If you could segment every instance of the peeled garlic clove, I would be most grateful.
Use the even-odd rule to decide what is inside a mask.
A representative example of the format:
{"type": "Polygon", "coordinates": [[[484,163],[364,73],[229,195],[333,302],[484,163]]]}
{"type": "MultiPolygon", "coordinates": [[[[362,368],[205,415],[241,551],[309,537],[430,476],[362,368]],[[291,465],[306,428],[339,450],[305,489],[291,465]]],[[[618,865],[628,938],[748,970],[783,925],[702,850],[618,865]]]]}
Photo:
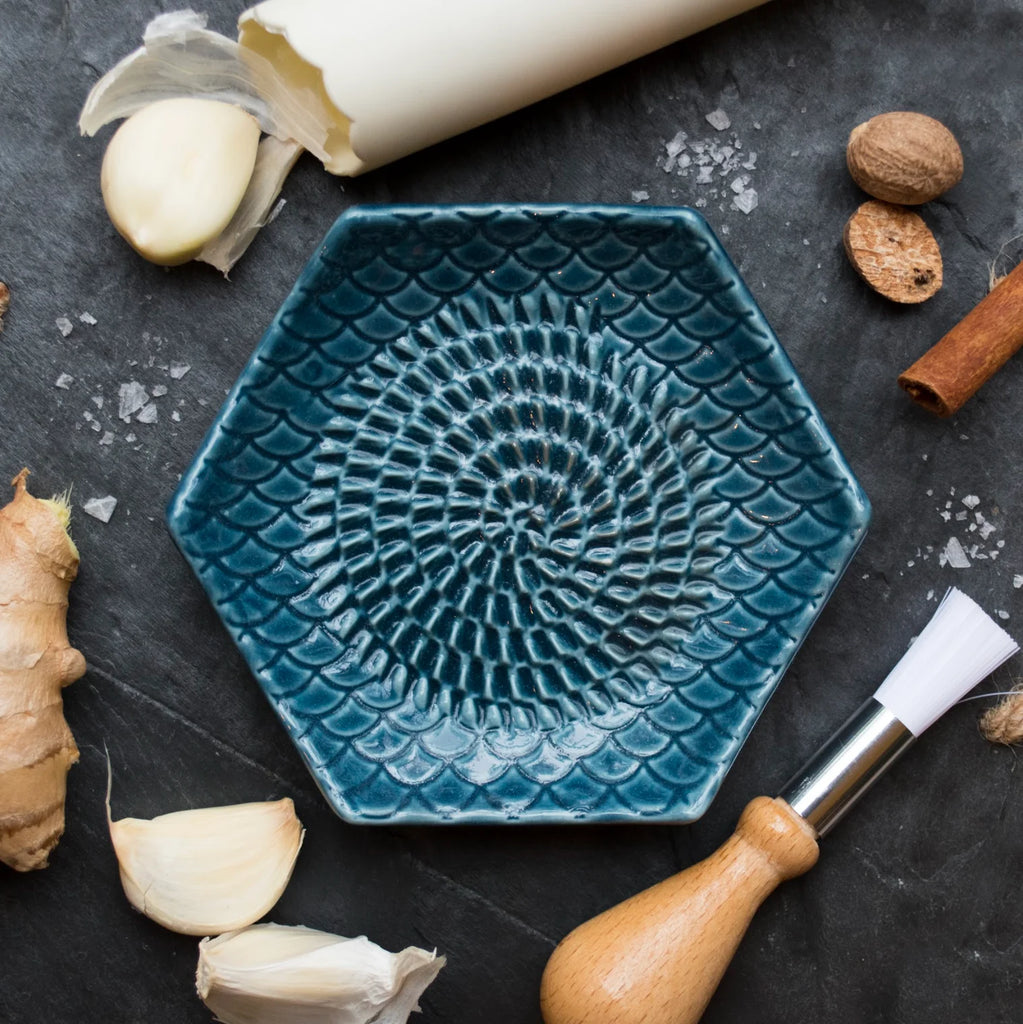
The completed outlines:
{"type": "Polygon", "coordinates": [[[259,919],[273,907],[287,886],[304,834],[290,797],[274,802],[260,802],[173,812],[149,820],[129,818],[109,822],[110,834],[118,861],[123,888],[132,906],[169,929],[184,934],[206,936],[242,928],[259,919]]]}
{"type": "Polygon", "coordinates": [[[161,100],[140,110],[125,121],[111,139],[102,164],[101,187],[107,211],[115,227],[142,256],[158,264],[175,265],[194,258],[208,241],[217,237],[230,222],[241,201],[253,172],[261,130],[256,119],[238,106],[213,100],[190,98],[161,100]]]}
{"type": "Polygon", "coordinates": [[[203,1003],[225,1024],[295,1024],[404,1024],[417,1006],[419,997],[444,966],[445,958],[414,946],[393,955],[362,936],[351,939],[304,927],[263,924],[200,942],[196,986],[203,1003]]]}

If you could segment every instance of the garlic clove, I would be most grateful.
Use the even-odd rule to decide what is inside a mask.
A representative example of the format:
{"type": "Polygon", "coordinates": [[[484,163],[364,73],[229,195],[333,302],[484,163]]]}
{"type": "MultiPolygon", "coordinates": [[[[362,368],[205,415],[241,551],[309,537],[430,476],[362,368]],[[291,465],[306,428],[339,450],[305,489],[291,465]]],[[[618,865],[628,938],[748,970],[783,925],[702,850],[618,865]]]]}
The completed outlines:
{"type": "Polygon", "coordinates": [[[203,1003],[225,1024],[370,1024],[403,1024],[417,1007],[419,997],[445,964],[445,958],[413,946],[396,953],[390,953],[363,936],[351,939],[304,927],[263,924],[200,942],[196,986],[203,1003]]]}
{"type": "Polygon", "coordinates": [[[190,98],[160,100],[134,113],[115,132],[105,153],[101,173],[101,188],[108,213],[115,227],[142,256],[158,264],[175,265],[194,258],[208,241],[217,237],[231,220],[242,199],[253,172],[260,135],[259,125],[253,116],[237,106],[213,100],[190,98]]]}
{"type": "Polygon", "coordinates": [[[170,930],[189,935],[206,936],[243,928],[266,914],[279,899],[289,881],[304,835],[290,797],[274,802],[260,802],[173,812],[149,820],[129,818],[109,822],[110,834],[120,867],[121,880],[127,898],[135,908],[170,930]]]}

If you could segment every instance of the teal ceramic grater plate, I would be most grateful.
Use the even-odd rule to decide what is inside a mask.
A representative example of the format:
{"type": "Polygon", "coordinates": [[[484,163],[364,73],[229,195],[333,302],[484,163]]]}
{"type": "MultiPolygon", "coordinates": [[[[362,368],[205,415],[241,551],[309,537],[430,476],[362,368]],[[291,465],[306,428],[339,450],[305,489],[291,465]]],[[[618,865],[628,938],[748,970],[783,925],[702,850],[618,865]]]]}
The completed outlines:
{"type": "Polygon", "coordinates": [[[742,280],[701,216],[687,209],[502,205],[477,207],[364,207],[347,211],[331,230],[259,344],[180,486],[168,514],[173,534],[330,803],[346,819],[365,823],[692,821],[704,812],[783,673],[861,541],[869,518],[869,504],[742,280]]]}

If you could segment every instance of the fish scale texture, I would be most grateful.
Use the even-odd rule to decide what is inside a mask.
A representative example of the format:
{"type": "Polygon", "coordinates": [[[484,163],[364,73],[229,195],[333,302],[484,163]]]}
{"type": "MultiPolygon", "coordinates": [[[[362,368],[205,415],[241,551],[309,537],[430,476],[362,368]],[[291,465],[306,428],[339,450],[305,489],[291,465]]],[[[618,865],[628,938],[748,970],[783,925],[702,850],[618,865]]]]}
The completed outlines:
{"type": "Polygon", "coordinates": [[[325,793],[342,817],[359,821],[690,821],[701,815],[866,530],[870,507],[759,310],[703,219],[690,210],[542,207],[362,208],[340,217],[255,352],[171,504],[171,530],[325,793]]]}

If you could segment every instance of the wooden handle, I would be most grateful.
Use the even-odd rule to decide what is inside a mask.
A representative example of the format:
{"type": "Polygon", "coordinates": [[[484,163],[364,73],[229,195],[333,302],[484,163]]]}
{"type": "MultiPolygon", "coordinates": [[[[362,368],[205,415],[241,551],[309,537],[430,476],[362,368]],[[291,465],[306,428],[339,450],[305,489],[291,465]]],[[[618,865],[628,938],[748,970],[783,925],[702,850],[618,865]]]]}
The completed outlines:
{"type": "Polygon", "coordinates": [[[709,858],[623,902],[576,928],[557,946],[546,968],[541,985],[541,1006],[545,1024],[694,1024],[699,1020],[758,907],[780,882],[806,872],[818,860],[815,831],[782,800],[758,797],[747,806],[732,837],[709,858]]]}

